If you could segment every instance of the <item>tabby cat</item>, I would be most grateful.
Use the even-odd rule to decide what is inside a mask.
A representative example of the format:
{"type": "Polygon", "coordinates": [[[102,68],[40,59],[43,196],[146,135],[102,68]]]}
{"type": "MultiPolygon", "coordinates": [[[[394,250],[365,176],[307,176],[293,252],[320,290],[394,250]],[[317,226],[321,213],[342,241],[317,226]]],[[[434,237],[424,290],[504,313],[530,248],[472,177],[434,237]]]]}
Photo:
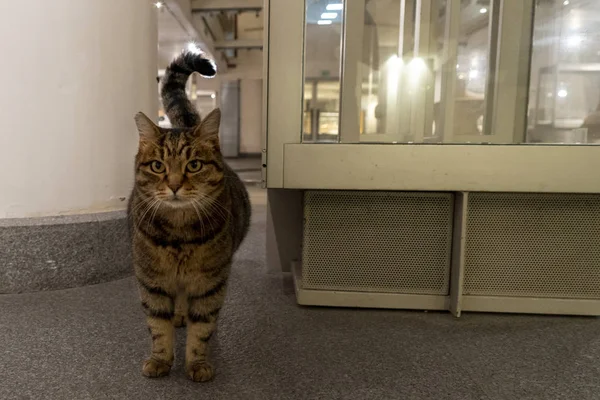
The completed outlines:
{"type": "Polygon", "coordinates": [[[174,328],[187,325],[187,336],[185,366],[188,377],[196,382],[210,380],[215,373],[207,357],[207,345],[216,327],[217,317],[223,304],[232,258],[248,231],[251,210],[247,191],[239,178],[224,161],[219,146],[220,111],[216,108],[202,120],[185,93],[185,83],[194,70],[204,76],[215,76],[216,70],[213,63],[202,55],[188,52],[176,58],[167,69],[163,79],[161,94],[166,113],[173,125],[173,129],[164,129],[157,126],[143,113],[138,113],[135,118],[139,134],[139,148],[135,160],[135,185],[130,198],[128,210],[133,246],[133,261],[141,299],[152,341],[150,357],[143,363],[142,374],[149,377],[165,376],[169,373],[174,361],[174,328]]]}

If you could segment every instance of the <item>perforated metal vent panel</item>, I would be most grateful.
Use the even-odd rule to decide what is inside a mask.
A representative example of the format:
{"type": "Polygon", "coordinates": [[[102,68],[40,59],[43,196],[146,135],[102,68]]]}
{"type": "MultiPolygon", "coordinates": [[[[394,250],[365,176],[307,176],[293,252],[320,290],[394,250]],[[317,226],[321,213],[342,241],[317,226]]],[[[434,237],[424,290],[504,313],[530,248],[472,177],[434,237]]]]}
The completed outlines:
{"type": "Polygon", "coordinates": [[[600,195],[554,194],[469,193],[465,250],[465,268],[464,295],[571,298],[600,298],[600,195]]]}
{"type": "Polygon", "coordinates": [[[305,193],[302,280],[304,288],[327,290],[445,295],[448,291],[452,227],[453,199],[451,194],[443,193],[352,192],[320,191],[309,191],[305,193]]]}

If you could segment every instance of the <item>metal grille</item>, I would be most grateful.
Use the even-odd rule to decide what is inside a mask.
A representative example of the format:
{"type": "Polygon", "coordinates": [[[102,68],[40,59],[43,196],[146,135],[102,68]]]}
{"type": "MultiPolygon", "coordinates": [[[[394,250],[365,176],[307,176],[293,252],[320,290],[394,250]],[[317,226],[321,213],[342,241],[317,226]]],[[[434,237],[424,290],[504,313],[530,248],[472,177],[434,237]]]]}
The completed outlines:
{"type": "Polygon", "coordinates": [[[320,191],[309,191],[305,194],[302,275],[303,286],[308,289],[443,295],[448,294],[452,228],[453,198],[450,193],[351,192],[320,191]]]}
{"type": "Polygon", "coordinates": [[[466,236],[464,294],[469,295],[600,299],[600,195],[558,194],[470,193],[468,203],[467,231],[466,236]]]}

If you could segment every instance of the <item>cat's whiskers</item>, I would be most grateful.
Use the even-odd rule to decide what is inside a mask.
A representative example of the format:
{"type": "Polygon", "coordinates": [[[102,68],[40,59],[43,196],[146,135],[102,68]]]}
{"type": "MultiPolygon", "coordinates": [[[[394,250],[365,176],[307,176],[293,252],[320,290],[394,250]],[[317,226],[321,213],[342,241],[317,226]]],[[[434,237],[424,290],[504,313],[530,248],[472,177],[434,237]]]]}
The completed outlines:
{"type": "Polygon", "coordinates": [[[156,199],[152,199],[154,200],[144,211],[138,222],[137,227],[137,229],[139,229],[144,220],[145,216],[147,215],[149,211],[153,209],[154,205],[158,203],[161,200],[156,199]]]}
{"type": "Polygon", "coordinates": [[[202,218],[199,210],[196,206],[196,200],[192,199],[191,203],[198,217],[201,227],[201,235],[203,236],[205,235],[204,228],[203,218],[202,218]]]}
{"type": "Polygon", "coordinates": [[[148,226],[149,228],[151,224],[152,226],[152,223],[159,209],[163,202],[159,198],[157,204],[156,202],[156,207],[153,212],[148,222],[148,226]]]}
{"type": "Polygon", "coordinates": [[[139,210],[140,208],[148,203],[154,199],[150,197],[146,197],[148,198],[141,199],[139,203],[134,206],[131,211],[132,214],[139,210]]]}
{"type": "Polygon", "coordinates": [[[224,207],[217,199],[209,195],[202,193],[198,194],[202,196],[202,200],[205,200],[206,206],[210,211],[217,213],[226,220],[228,216],[222,212],[226,212],[231,218],[232,216],[231,212],[224,207]]]}
{"type": "Polygon", "coordinates": [[[207,213],[205,209],[206,208],[206,204],[197,199],[195,199],[196,204],[198,204],[200,213],[201,213],[203,218],[201,219],[206,219],[207,221],[210,225],[211,232],[215,231],[212,221],[210,217],[210,214],[207,213]]]}

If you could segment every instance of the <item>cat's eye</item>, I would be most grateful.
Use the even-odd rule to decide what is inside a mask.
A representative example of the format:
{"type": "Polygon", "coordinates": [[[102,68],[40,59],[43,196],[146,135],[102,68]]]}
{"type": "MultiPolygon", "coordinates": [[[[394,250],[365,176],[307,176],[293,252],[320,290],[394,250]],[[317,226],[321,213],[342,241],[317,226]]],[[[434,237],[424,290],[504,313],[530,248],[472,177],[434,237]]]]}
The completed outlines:
{"type": "Polygon", "coordinates": [[[152,161],[150,165],[151,166],[151,170],[156,173],[163,173],[165,170],[165,166],[162,162],[158,161],[154,160],[156,161],[152,161]]]}
{"type": "Polygon", "coordinates": [[[201,170],[202,166],[202,162],[199,160],[192,160],[187,164],[187,168],[188,172],[193,173],[195,173],[201,170]]]}

